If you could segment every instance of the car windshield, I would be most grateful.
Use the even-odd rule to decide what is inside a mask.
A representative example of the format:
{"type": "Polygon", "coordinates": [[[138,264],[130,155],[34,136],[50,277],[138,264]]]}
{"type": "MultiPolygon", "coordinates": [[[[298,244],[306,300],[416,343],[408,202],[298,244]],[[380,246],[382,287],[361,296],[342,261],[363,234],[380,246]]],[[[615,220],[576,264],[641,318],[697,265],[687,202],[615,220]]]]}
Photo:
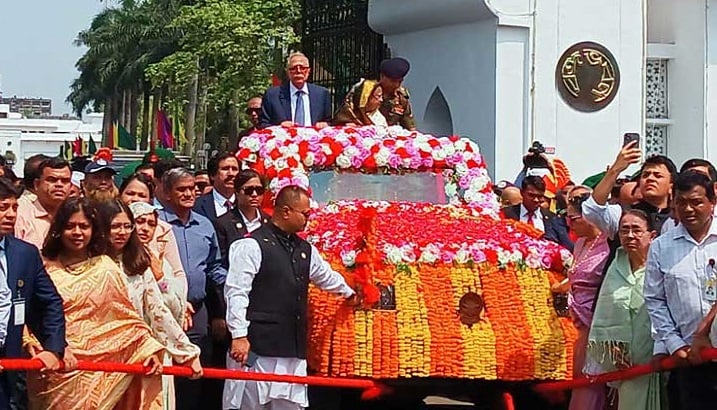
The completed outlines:
{"type": "Polygon", "coordinates": [[[426,172],[397,175],[369,174],[328,171],[310,173],[310,184],[314,200],[321,204],[325,204],[330,201],[359,199],[372,200],[427,202],[435,204],[443,204],[447,203],[444,187],[444,177],[440,174],[426,172]]]}

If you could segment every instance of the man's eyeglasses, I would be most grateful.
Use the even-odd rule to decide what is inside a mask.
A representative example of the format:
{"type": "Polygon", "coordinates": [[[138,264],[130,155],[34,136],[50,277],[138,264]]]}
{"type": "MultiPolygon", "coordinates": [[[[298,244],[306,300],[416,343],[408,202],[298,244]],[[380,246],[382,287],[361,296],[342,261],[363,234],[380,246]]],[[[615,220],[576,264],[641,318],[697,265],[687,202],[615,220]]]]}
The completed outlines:
{"type": "Polygon", "coordinates": [[[245,111],[246,114],[249,115],[253,114],[254,113],[258,115],[261,113],[261,108],[247,108],[245,111]]]}
{"type": "Polygon", "coordinates": [[[246,187],[242,188],[242,191],[245,195],[250,196],[255,195],[253,194],[259,195],[263,195],[265,192],[265,188],[261,186],[249,186],[251,187],[246,187]]]}
{"type": "Polygon", "coordinates": [[[582,215],[567,215],[566,217],[569,221],[574,222],[583,218],[582,215]]]}
{"type": "Polygon", "coordinates": [[[289,67],[289,71],[292,72],[305,72],[309,70],[311,68],[308,66],[296,65],[298,66],[289,67]]]}
{"type": "Polygon", "coordinates": [[[200,191],[201,192],[202,192],[211,184],[205,183],[196,183],[196,189],[200,191]]]}

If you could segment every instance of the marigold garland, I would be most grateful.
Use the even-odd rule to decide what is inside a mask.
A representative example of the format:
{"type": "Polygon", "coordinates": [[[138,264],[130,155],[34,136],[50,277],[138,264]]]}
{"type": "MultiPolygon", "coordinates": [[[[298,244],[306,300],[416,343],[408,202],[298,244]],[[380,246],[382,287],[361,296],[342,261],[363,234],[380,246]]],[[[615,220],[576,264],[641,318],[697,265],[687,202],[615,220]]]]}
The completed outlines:
{"type": "Polygon", "coordinates": [[[445,193],[451,205],[357,200],[334,202],[318,208],[309,221],[306,237],[361,295],[364,302],[359,310],[345,305],[341,299],[312,287],[310,291],[308,365],[321,375],[385,378],[412,377],[443,377],[510,380],[563,379],[572,377],[572,346],[577,334],[569,319],[557,317],[553,309],[548,271],[562,271],[573,262],[569,253],[555,244],[540,240],[542,234],[528,225],[498,219],[498,205],[491,191],[491,182],[477,145],[468,139],[455,137],[442,138],[393,128],[380,136],[376,127],[312,129],[272,127],[243,138],[236,157],[266,177],[273,192],[288,184],[308,186],[309,171],[322,170],[377,173],[434,172],[443,178],[445,193]],[[468,292],[474,300],[480,295],[485,305],[479,319],[462,320],[457,307],[468,292]],[[381,290],[394,289],[395,306],[381,306],[381,290]]]}

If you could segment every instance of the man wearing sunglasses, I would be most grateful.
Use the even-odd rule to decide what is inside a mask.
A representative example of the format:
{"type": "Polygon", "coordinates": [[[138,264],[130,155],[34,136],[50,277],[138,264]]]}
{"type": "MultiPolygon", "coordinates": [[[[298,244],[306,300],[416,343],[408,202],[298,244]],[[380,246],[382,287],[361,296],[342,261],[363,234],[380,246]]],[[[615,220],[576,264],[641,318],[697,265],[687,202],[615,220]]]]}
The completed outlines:
{"type": "Polygon", "coordinates": [[[260,128],[279,125],[286,127],[297,126],[323,128],[328,126],[328,122],[332,117],[331,98],[330,92],[325,88],[308,83],[311,70],[308,58],[303,53],[295,52],[290,55],[287,61],[287,71],[288,81],[280,86],[269,89],[263,98],[260,122],[260,128]]]}
{"type": "Polygon", "coordinates": [[[247,106],[244,112],[249,119],[250,123],[250,127],[240,132],[235,140],[229,140],[229,151],[236,151],[238,147],[238,142],[246,136],[258,130],[261,116],[262,96],[260,95],[248,99],[247,106]]]}

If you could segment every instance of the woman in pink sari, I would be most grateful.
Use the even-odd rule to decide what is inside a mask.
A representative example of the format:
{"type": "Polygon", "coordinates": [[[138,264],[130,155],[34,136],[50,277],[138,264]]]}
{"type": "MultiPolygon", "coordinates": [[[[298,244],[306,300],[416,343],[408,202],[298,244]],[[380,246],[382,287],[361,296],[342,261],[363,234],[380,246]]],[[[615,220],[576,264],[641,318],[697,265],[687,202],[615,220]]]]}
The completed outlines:
{"type": "MultiPolygon", "coordinates": [[[[570,290],[568,298],[568,304],[571,316],[578,331],[578,337],[575,343],[574,350],[573,372],[575,377],[583,377],[586,367],[590,368],[591,364],[586,362],[586,354],[589,333],[593,315],[594,305],[602,279],[602,275],[609,252],[608,238],[596,227],[582,217],[582,203],[589,197],[590,193],[575,194],[577,190],[585,187],[576,187],[568,195],[567,221],[569,227],[578,237],[573,251],[574,261],[568,275],[570,290]]],[[[603,410],[606,400],[605,386],[601,384],[573,390],[569,410],[603,410]]]]}

